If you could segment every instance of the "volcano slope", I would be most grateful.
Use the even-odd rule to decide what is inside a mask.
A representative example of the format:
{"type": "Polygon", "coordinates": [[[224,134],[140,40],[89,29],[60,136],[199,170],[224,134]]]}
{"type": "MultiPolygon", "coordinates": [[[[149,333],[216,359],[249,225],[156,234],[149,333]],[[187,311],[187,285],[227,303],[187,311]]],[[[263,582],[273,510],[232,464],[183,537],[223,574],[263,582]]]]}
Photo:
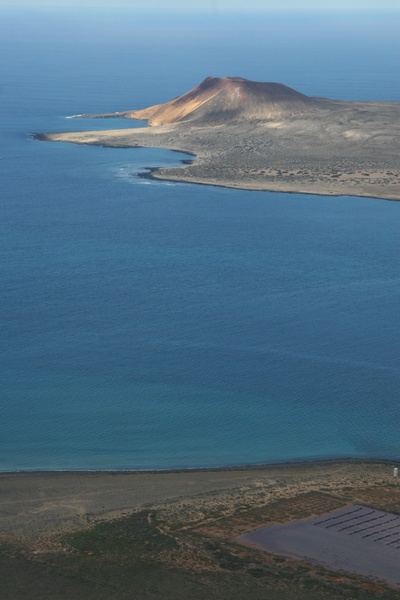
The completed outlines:
{"type": "Polygon", "coordinates": [[[188,152],[195,155],[195,159],[182,167],[154,169],[149,176],[159,179],[216,185],[245,189],[337,195],[351,195],[400,200],[400,103],[342,101],[308,97],[281,84],[252,82],[238,77],[213,78],[209,77],[198,86],[171,101],[140,110],[98,115],[80,115],[94,118],[121,117],[148,121],[149,127],[137,129],[38,134],[37,139],[119,147],[161,147],[188,152]]]}

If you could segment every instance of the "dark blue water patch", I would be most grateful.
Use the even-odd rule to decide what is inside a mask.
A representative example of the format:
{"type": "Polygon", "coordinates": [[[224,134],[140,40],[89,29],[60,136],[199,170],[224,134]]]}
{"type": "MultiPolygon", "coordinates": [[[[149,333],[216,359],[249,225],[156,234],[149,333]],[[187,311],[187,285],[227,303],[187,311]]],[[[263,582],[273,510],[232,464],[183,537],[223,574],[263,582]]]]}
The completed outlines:
{"type": "MultiPolygon", "coordinates": [[[[106,112],[145,107],[183,93],[207,75],[242,75],[261,80],[280,80],[304,92],[355,98],[394,99],[394,42],[391,35],[374,37],[375,60],[363,59],[361,50],[370,37],[353,23],[354,40],[333,28],[318,53],[314,42],[329,30],[326,22],[300,44],[286,33],[294,30],[294,22],[281,21],[279,56],[271,53],[264,23],[244,30],[233,44],[233,28],[217,31],[226,44],[218,46],[215,29],[193,22],[190,47],[183,33],[172,41],[170,30],[158,22],[159,37],[147,42],[143,33],[126,45],[114,35],[102,44],[65,35],[73,20],[54,44],[54,28],[43,37],[30,24],[30,44],[26,44],[27,22],[20,24],[25,35],[2,37],[0,96],[5,115],[0,140],[2,195],[0,202],[1,317],[1,468],[5,470],[48,468],[71,469],[199,467],[346,456],[394,458],[399,452],[396,414],[399,383],[397,319],[400,292],[398,263],[399,204],[379,200],[259,193],[141,179],[137,174],[157,166],[177,166],[188,156],[160,149],[115,149],[33,141],[32,132],[134,127],[135,121],[64,119],[73,113],[106,112]],[[348,60],[350,47],[356,60],[348,60]]],[[[97,31],[129,31],[129,21],[97,24],[97,31]]]]}
{"type": "MultiPolygon", "coordinates": [[[[32,211],[19,230],[14,224],[7,248],[20,256],[8,273],[13,301],[3,315],[7,335],[4,353],[12,377],[3,384],[8,400],[4,419],[15,424],[10,437],[31,442],[33,455],[58,445],[54,467],[150,468],[213,465],[315,457],[364,455],[361,448],[379,449],[379,456],[391,457],[396,444],[395,402],[399,381],[398,340],[392,324],[400,293],[396,257],[398,205],[381,201],[251,193],[196,186],[150,186],[138,195],[126,196],[126,185],[106,178],[114,191],[114,198],[86,189],[83,195],[72,189],[43,209],[36,222],[32,211]],[[377,253],[368,241],[379,234],[382,238],[377,253]]],[[[30,468],[14,458],[9,468],[30,468]]],[[[49,466],[42,457],[39,467],[49,466]]]]}

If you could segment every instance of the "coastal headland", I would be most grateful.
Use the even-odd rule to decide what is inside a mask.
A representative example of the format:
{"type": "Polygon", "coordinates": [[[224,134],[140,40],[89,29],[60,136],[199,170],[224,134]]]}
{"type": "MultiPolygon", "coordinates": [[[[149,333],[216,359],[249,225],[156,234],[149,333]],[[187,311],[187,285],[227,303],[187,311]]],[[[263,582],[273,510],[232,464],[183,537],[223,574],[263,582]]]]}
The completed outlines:
{"type": "Polygon", "coordinates": [[[123,117],[129,119],[147,120],[149,127],[112,130],[35,134],[36,139],[113,147],[160,147],[186,152],[195,156],[192,160],[180,167],[155,169],[148,175],[158,179],[223,186],[232,188],[327,195],[348,195],[400,200],[400,102],[358,102],[309,97],[281,84],[253,82],[239,77],[212,78],[208,77],[200,85],[168,102],[143,109],[107,114],[78,116],[96,118],[123,117]]]}
{"type": "Polygon", "coordinates": [[[400,597],[398,588],[347,570],[338,572],[327,565],[261,550],[242,543],[239,538],[247,533],[268,525],[278,525],[318,516],[356,504],[398,514],[400,510],[398,479],[393,476],[394,463],[362,460],[341,460],[208,470],[157,472],[28,472],[0,474],[0,570],[3,598],[16,600],[36,598],[81,599],[132,598],[132,589],[140,599],[198,598],[297,600],[342,600],[346,598],[394,600],[400,597]]]}

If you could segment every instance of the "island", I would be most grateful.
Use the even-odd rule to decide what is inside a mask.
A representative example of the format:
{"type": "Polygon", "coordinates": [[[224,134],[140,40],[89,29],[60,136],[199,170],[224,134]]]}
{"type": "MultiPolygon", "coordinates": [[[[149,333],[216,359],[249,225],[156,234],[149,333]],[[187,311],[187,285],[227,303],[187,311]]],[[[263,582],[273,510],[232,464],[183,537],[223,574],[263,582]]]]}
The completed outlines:
{"type": "Polygon", "coordinates": [[[223,186],[231,188],[326,195],[362,196],[394,200],[400,200],[400,102],[361,102],[309,97],[279,83],[255,82],[239,77],[207,78],[200,85],[170,101],[142,109],[108,114],[76,116],[96,118],[121,117],[148,121],[148,127],[112,130],[35,134],[36,139],[113,147],[161,147],[185,152],[195,156],[180,167],[154,169],[147,175],[157,179],[223,186]]]}

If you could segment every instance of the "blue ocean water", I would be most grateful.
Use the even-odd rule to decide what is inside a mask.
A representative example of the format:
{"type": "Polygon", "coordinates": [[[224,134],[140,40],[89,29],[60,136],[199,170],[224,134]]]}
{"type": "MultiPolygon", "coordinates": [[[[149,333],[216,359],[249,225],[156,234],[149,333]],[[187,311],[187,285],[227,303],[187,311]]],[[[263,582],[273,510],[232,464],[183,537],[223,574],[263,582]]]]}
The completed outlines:
{"type": "Polygon", "coordinates": [[[176,165],[187,156],[161,149],[112,149],[37,142],[30,137],[33,132],[133,126],[124,120],[65,120],[66,115],[117,111],[162,102],[188,90],[207,76],[238,75],[261,81],[279,81],[310,95],[353,99],[399,101],[398,70],[399,44],[394,15],[224,17],[220,15],[156,17],[132,12],[2,11],[0,23],[0,166],[1,338],[0,469],[147,469],[214,466],[335,457],[399,458],[398,416],[400,335],[398,326],[400,293],[399,250],[400,203],[371,199],[250,192],[211,187],[150,181],[137,176],[149,166],[176,165]]]}

